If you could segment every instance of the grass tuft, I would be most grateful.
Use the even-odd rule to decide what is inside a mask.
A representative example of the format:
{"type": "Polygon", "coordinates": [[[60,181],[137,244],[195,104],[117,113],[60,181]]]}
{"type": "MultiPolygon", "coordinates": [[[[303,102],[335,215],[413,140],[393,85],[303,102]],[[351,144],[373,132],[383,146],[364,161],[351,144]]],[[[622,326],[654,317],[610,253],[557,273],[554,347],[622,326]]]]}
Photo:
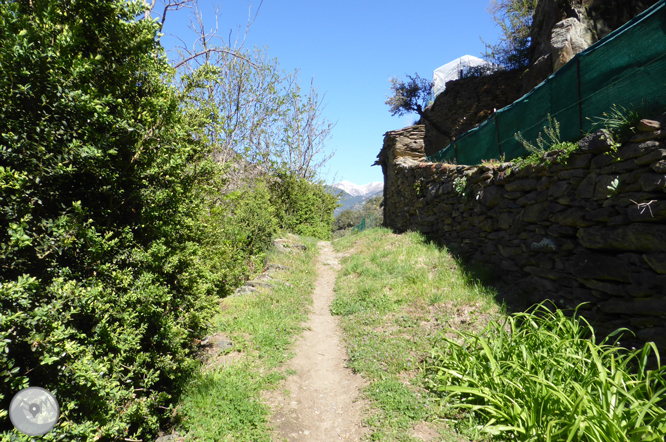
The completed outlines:
{"type": "Polygon", "coordinates": [[[443,336],[434,348],[427,368],[429,389],[441,395],[441,404],[444,408],[472,410],[486,423],[478,428],[483,432],[522,441],[546,440],[551,441],[663,441],[666,434],[666,410],[660,407],[666,397],[665,368],[647,369],[648,360],[652,351],[659,357],[654,343],[648,343],[642,350],[628,351],[606,340],[599,344],[594,344],[594,329],[575,313],[571,319],[560,310],[549,310],[543,302],[527,312],[512,314],[503,322],[491,321],[483,332],[478,334],[452,330],[454,336],[443,336]]]}

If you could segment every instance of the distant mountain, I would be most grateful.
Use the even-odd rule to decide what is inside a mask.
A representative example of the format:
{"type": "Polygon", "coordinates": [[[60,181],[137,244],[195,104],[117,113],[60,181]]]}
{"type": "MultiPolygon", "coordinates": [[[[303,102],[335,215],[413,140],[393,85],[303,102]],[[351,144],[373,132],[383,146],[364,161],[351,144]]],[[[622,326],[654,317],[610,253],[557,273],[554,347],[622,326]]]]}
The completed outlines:
{"type": "Polygon", "coordinates": [[[361,209],[365,202],[371,198],[383,194],[383,182],[377,182],[368,184],[361,186],[346,181],[342,181],[329,186],[327,186],[330,193],[340,196],[339,202],[342,206],[337,208],[333,213],[337,217],[343,210],[357,210],[361,209]]]}
{"type": "Polygon", "coordinates": [[[342,190],[354,197],[359,196],[364,196],[370,194],[375,194],[383,189],[384,182],[375,182],[360,186],[350,182],[346,181],[342,181],[334,184],[332,186],[342,190]]]}

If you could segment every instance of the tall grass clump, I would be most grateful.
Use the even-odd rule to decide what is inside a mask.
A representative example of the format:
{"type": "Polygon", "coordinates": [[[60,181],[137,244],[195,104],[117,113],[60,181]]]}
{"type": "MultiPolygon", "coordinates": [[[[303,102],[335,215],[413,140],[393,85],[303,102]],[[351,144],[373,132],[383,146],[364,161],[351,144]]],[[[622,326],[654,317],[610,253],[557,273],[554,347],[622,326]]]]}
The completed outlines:
{"type": "Polygon", "coordinates": [[[439,393],[443,408],[470,410],[486,422],[481,431],[523,441],[663,441],[666,434],[666,411],[663,407],[666,390],[665,371],[659,362],[659,355],[654,343],[647,343],[642,349],[629,351],[606,339],[595,345],[593,327],[575,312],[570,319],[560,310],[551,311],[542,302],[527,312],[510,315],[503,323],[492,321],[480,335],[451,330],[456,338],[443,337],[432,351],[432,357],[427,367],[430,389],[439,393]],[[658,367],[653,370],[648,369],[648,361],[654,350],[658,367]]]}

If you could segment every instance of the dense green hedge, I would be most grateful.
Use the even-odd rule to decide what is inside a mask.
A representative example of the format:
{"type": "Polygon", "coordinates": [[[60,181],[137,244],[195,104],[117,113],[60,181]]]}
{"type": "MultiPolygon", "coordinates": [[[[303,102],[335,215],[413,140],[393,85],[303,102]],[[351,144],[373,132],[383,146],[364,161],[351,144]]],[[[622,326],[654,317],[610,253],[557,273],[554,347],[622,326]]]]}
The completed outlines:
{"type": "Polygon", "coordinates": [[[221,180],[220,166],[207,159],[209,146],[202,128],[206,118],[193,118],[184,110],[182,92],[170,86],[173,73],[157,40],[159,26],[155,22],[136,19],[143,14],[143,1],[42,0],[0,2],[0,318],[0,435],[3,440],[28,440],[13,429],[6,412],[12,395],[25,386],[41,386],[53,392],[61,404],[61,421],[44,440],[114,440],[151,438],[169,414],[186,378],[196,366],[194,341],[204,335],[215,297],[227,295],[262,260],[262,255],[279,226],[320,237],[328,208],[314,184],[302,183],[290,187],[261,184],[220,198],[212,184],[221,180]],[[275,209],[275,204],[285,203],[290,209],[275,209]]]}
{"type": "Polygon", "coordinates": [[[304,179],[300,179],[288,174],[282,174],[276,179],[271,182],[272,204],[275,208],[280,228],[302,235],[327,240],[331,240],[331,226],[335,220],[333,212],[337,206],[337,197],[330,194],[323,185],[310,182],[304,179]]]}

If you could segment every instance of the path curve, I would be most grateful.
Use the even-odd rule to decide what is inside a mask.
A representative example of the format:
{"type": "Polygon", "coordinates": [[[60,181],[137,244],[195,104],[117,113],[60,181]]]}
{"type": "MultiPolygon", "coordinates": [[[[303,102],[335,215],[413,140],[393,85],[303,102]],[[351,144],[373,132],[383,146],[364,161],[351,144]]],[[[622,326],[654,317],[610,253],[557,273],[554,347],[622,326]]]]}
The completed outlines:
{"type": "Polygon", "coordinates": [[[362,377],[354,374],[345,365],[347,354],[340,336],[337,318],[330,314],[330,304],[334,297],[334,286],[337,272],[340,268],[338,260],[343,255],[335,254],[330,242],[321,241],[317,244],[320,252],[317,265],[318,276],[313,293],[313,308],[305,329],[294,347],[295,357],[287,363],[287,368],[297,371],[295,375],[288,376],[279,389],[270,393],[267,401],[273,410],[271,421],[275,428],[278,440],[323,442],[339,440],[352,441],[360,440],[366,432],[362,424],[362,412],[365,405],[359,398],[359,390],[366,384],[362,377]]]}

